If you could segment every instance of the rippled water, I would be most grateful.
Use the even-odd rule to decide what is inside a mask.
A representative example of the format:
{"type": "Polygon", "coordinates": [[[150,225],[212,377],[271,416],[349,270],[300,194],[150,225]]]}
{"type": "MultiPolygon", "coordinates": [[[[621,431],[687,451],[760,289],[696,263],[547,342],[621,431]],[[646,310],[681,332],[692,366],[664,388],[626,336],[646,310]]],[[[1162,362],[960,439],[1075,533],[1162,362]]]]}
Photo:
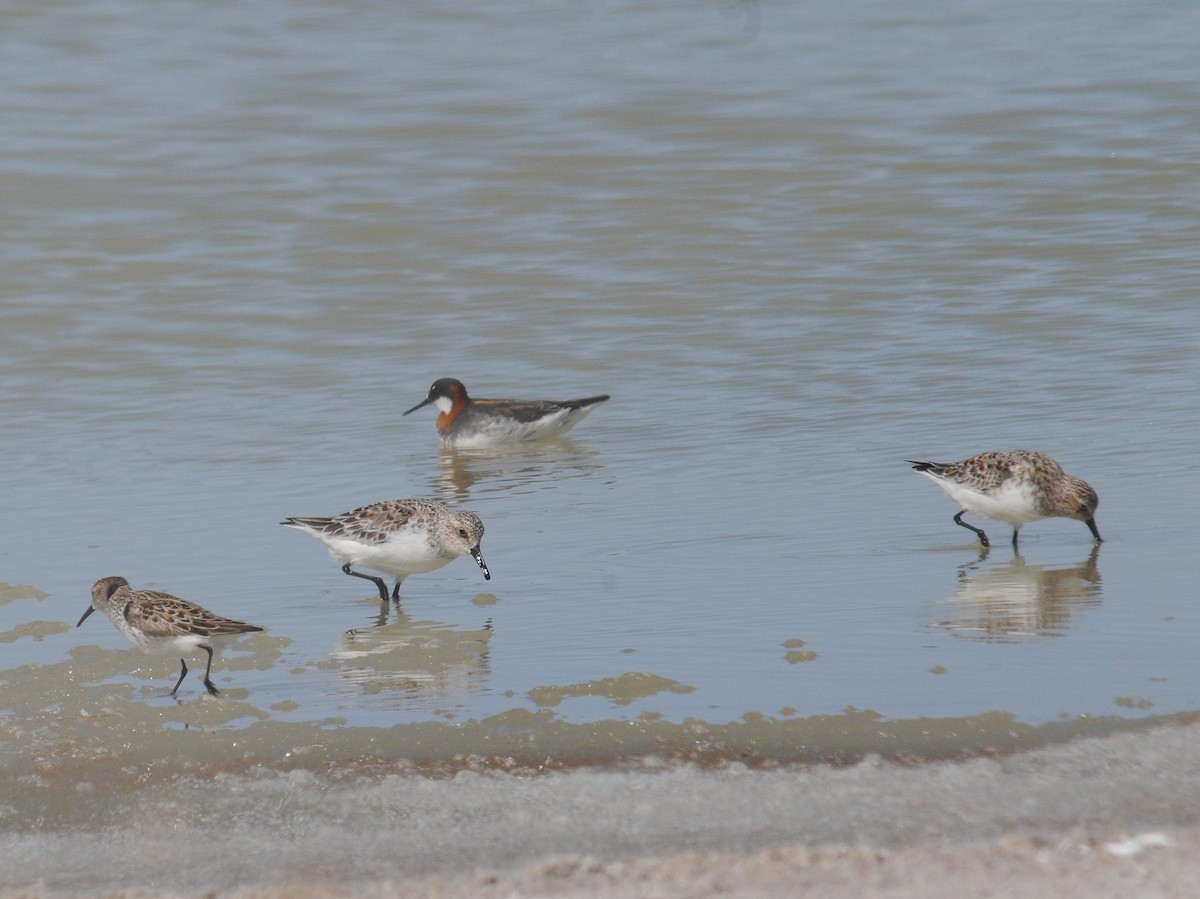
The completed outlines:
{"type": "MultiPolygon", "coordinates": [[[[249,732],[271,758],[340,733],[333,760],[518,756],[601,760],[645,750],[695,754],[694,727],[792,727],[795,759],[841,758],[888,745],[838,742],[858,721],[948,721],[916,754],[953,755],[1049,722],[1194,711],[1197,569],[1191,524],[1196,468],[1199,92],[1191,71],[1198,12],[1017,4],[819,6],[579,4],[338,8],[282,1],[212,9],[99,1],[18,7],[1,15],[0,108],[5,120],[0,287],[0,404],[3,420],[0,616],[6,771],[21,777],[48,755],[119,759],[134,731],[155,747],[232,761],[237,740],[197,743],[196,732],[249,732]],[[469,559],[406,581],[401,607],[382,606],[367,583],[343,576],[319,544],[277,525],[285,516],[331,514],[378,499],[422,495],[472,508],[486,521],[487,584],[469,559]],[[950,519],[955,507],[902,461],[1024,445],[1045,449],[1100,492],[1098,551],[1081,523],[1056,519],[1025,528],[1019,557],[1000,539],[985,558],[950,519]],[[138,654],[98,615],[76,631],[93,580],[115,573],[266,627],[217,663],[218,702],[191,675],[173,702],[174,661],[138,654]],[[613,396],[566,440],[490,454],[438,451],[431,414],[400,417],[438,376],[460,377],[475,394],[562,399],[608,391],[613,396]]],[[[700,748],[752,757],[765,735],[754,729],[700,748]]]]}

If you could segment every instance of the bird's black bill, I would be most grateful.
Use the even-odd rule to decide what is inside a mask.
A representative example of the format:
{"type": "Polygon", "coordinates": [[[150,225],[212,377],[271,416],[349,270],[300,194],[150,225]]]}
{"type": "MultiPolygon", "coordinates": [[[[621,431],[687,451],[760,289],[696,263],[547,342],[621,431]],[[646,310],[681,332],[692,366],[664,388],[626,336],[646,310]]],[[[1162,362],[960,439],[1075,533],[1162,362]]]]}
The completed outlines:
{"type": "Polygon", "coordinates": [[[416,405],[403,413],[401,415],[407,415],[427,405],[432,401],[431,398],[427,398],[416,405]]]}
{"type": "Polygon", "coordinates": [[[479,547],[475,547],[470,551],[473,557],[481,569],[486,580],[490,580],[490,572],[481,554],[479,547]]]}
{"type": "Polygon", "coordinates": [[[80,626],[95,610],[95,606],[89,606],[83,614],[77,623],[76,627],[80,626]]]}

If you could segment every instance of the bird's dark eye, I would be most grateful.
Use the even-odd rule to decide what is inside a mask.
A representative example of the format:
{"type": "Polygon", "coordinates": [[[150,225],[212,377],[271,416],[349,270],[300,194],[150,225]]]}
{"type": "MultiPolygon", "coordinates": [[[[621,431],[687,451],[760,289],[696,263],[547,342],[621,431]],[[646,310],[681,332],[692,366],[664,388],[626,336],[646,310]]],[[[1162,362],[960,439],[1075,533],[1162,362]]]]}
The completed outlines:
{"type": "Polygon", "coordinates": [[[458,535],[464,539],[468,539],[468,534],[465,528],[458,528],[458,535]]]}

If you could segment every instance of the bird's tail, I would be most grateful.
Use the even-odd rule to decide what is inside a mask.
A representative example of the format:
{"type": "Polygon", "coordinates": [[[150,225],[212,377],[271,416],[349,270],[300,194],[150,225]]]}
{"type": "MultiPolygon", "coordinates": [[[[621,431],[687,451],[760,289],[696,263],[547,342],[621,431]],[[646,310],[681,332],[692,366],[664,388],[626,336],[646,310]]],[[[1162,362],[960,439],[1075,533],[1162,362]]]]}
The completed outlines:
{"type": "Polygon", "coordinates": [[[928,461],[904,460],[913,466],[913,470],[922,473],[928,473],[939,476],[943,476],[949,466],[948,463],[941,463],[928,461]]]}
{"type": "Polygon", "coordinates": [[[320,531],[331,523],[331,519],[318,517],[290,517],[279,523],[281,525],[307,531],[320,531]]]}

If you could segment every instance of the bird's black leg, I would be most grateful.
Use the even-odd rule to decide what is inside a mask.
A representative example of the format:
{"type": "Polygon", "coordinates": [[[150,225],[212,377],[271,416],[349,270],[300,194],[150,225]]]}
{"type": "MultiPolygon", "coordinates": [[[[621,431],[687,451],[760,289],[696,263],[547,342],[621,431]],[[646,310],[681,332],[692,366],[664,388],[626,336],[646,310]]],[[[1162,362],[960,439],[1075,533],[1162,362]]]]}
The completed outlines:
{"type": "Polygon", "coordinates": [[[1012,544],[1014,551],[1018,550],[1019,528],[1014,527],[1012,540],[1012,544]]]}
{"type": "Polygon", "coordinates": [[[963,521],[962,516],[966,512],[965,508],[955,515],[953,520],[958,525],[974,532],[978,537],[983,547],[989,547],[990,544],[985,532],[983,530],[963,521]]]}
{"type": "Polygon", "coordinates": [[[203,682],[209,693],[214,696],[219,695],[219,691],[211,681],[210,676],[211,667],[213,656],[213,651],[211,646],[203,645],[202,648],[207,652],[208,658],[205,672],[203,682]]]}
{"type": "Polygon", "coordinates": [[[389,597],[385,583],[381,578],[367,574],[356,572],[351,570],[349,562],[342,566],[342,570],[345,574],[372,581],[376,586],[380,593],[381,598],[386,601],[389,597]]]}
{"type": "Polygon", "coordinates": [[[1089,528],[1094,537],[1095,542],[1098,543],[1103,542],[1093,518],[1089,518],[1084,522],[1089,528]]]}
{"type": "Polygon", "coordinates": [[[174,696],[185,677],[188,670],[185,661],[181,658],[181,674],[169,695],[174,696]]]}
{"type": "Polygon", "coordinates": [[[391,594],[392,599],[398,602],[400,598],[401,579],[397,578],[395,582],[394,587],[391,594]]]}

